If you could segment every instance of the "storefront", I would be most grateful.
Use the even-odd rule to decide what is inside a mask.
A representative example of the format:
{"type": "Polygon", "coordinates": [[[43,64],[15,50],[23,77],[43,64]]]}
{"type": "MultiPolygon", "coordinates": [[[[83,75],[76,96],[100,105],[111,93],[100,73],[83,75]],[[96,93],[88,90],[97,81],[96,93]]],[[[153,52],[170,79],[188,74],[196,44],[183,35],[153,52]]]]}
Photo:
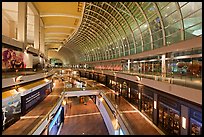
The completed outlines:
{"type": "Polygon", "coordinates": [[[93,80],[93,73],[90,72],[89,76],[90,77],[88,78],[93,80]]]}
{"type": "Polygon", "coordinates": [[[158,107],[159,111],[158,115],[158,127],[162,129],[165,133],[172,135],[179,135],[180,133],[180,111],[179,107],[180,105],[175,101],[165,97],[159,96],[159,102],[158,107]]]}
{"type": "Polygon", "coordinates": [[[200,112],[196,110],[191,108],[190,111],[190,135],[202,135],[202,112],[200,112]]]}
{"type": "Polygon", "coordinates": [[[89,72],[85,72],[85,77],[89,79],[89,72]]]}
{"type": "Polygon", "coordinates": [[[61,125],[64,121],[64,109],[61,105],[60,107],[53,117],[52,118],[49,124],[48,125],[48,135],[58,135],[59,130],[61,125]]]}
{"type": "Polygon", "coordinates": [[[106,86],[112,89],[113,89],[112,86],[112,81],[114,81],[114,77],[109,75],[107,75],[107,81],[106,86]]]}
{"type": "Polygon", "coordinates": [[[80,77],[85,77],[85,71],[80,71],[80,77]]]}
{"type": "Polygon", "coordinates": [[[93,79],[96,81],[98,81],[99,75],[98,77],[98,73],[94,73],[93,75],[93,79]]]}
{"type": "Polygon", "coordinates": [[[126,99],[128,99],[128,85],[126,81],[125,80],[122,84],[121,94],[120,92],[120,94],[126,99]]]}
{"type": "Polygon", "coordinates": [[[101,74],[97,75],[99,76],[98,81],[99,82],[103,84],[106,84],[106,75],[101,74]]]}
{"type": "Polygon", "coordinates": [[[140,106],[139,101],[139,92],[137,84],[133,82],[130,82],[130,103],[133,104],[136,108],[140,110],[139,107],[140,109],[139,104],[140,106]]]}
{"type": "Polygon", "coordinates": [[[144,88],[144,89],[142,93],[142,112],[151,120],[153,120],[153,92],[149,89],[151,88],[145,87],[144,88]]]}

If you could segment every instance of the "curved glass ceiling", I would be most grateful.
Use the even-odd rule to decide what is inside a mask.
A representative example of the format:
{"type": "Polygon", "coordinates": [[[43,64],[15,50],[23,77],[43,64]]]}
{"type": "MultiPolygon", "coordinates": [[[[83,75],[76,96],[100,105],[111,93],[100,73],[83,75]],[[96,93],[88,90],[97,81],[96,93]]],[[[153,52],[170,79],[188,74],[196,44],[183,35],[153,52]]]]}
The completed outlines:
{"type": "Polygon", "coordinates": [[[76,52],[81,62],[105,60],[131,55],[173,44],[183,40],[194,38],[192,37],[202,36],[202,2],[86,2],[85,8],[82,21],[77,33],[67,42],[65,46],[71,49],[76,52]]]}

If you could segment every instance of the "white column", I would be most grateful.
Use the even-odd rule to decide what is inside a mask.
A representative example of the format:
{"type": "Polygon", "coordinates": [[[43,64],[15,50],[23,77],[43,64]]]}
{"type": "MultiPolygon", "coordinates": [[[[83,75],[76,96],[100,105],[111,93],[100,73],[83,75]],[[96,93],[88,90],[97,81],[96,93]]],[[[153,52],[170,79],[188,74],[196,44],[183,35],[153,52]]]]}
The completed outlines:
{"type": "Polygon", "coordinates": [[[154,62],[152,62],[152,73],[154,70],[154,62]]]}
{"type": "Polygon", "coordinates": [[[40,52],[45,54],[45,50],[44,39],[44,27],[42,25],[40,28],[40,52]]]}
{"type": "Polygon", "coordinates": [[[45,55],[48,59],[48,45],[45,45],[45,55]]]}
{"type": "Polygon", "coordinates": [[[17,36],[17,40],[24,43],[24,44],[23,51],[27,45],[27,2],[18,2],[18,25],[17,36]]]}
{"type": "Polygon", "coordinates": [[[40,49],[40,19],[39,15],[35,15],[34,18],[34,48],[36,49],[40,49]]]}
{"type": "Polygon", "coordinates": [[[16,38],[16,26],[15,21],[9,20],[9,37],[12,38],[16,38]]]}
{"type": "Polygon", "coordinates": [[[144,64],[143,67],[143,72],[144,74],[146,70],[145,69],[145,62],[142,64],[144,64]]]}
{"type": "Polygon", "coordinates": [[[130,64],[131,62],[129,58],[128,63],[128,71],[130,71],[130,64]]]}
{"type": "Polygon", "coordinates": [[[162,77],[165,78],[166,76],[166,60],[165,62],[166,55],[164,53],[162,56],[162,77]]]}
{"type": "Polygon", "coordinates": [[[24,62],[26,66],[26,68],[33,68],[33,55],[31,54],[27,54],[29,53],[24,52],[24,62]]]}

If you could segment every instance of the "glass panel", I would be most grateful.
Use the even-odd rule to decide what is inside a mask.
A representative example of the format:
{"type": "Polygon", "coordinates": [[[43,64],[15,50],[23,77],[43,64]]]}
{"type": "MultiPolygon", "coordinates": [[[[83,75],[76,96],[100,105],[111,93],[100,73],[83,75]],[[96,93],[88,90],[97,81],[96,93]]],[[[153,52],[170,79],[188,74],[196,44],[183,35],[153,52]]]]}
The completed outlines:
{"type": "Polygon", "coordinates": [[[175,11],[177,12],[175,12],[167,17],[167,18],[164,19],[164,26],[166,27],[168,25],[173,24],[179,20],[181,20],[179,13],[180,12],[175,11]]]}
{"type": "Polygon", "coordinates": [[[173,35],[167,36],[166,41],[167,39],[167,45],[175,43],[181,41],[181,31],[176,31],[178,32],[171,34],[173,35]]]}
{"type": "Polygon", "coordinates": [[[144,44],[144,51],[151,50],[151,43],[147,43],[149,44],[144,44]]]}
{"type": "Polygon", "coordinates": [[[169,2],[156,2],[157,6],[158,4],[159,9],[161,9],[165,7],[165,6],[169,4],[169,2]]]}
{"type": "Polygon", "coordinates": [[[180,30],[181,26],[181,22],[176,22],[178,23],[172,24],[172,25],[165,28],[165,30],[166,36],[167,36],[179,30],[180,30]]]}
{"type": "Polygon", "coordinates": [[[189,28],[185,30],[185,39],[190,39],[190,38],[202,35],[202,23],[201,23],[197,25],[189,28]]]}
{"type": "Polygon", "coordinates": [[[158,48],[163,46],[163,39],[162,38],[153,42],[154,44],[154,49],[158,48]]]}
{"type": "Polygon", "coordinates": [[[188,2],[179,2],[179,6],[181,7],[188,2]]]}
{"type": "Polygon", "coordinates": [[[171,2],[173,3],[168,4],[165,8],[161,10],[161,14],[163,18],[164,18],[176,10],[176,8],[174,7],[176,7],[175,3],[171,2]]]}
{"type": "Polygon", "coordinates": [[[152,118],[153,114],[152,116],[153,112],[153,99],[151,97],[147,96],[146,97],[143,93],[142,96],[142,110],[151,120],[152,118]]]}
{"type": "Polygon", "coordinates": [[[202,21],[202,10],[200,10],[196,12],[183,20],[184,24],[184,28],[187,28],[194,25],[198,23],[201,23],[202,21]]]}
{"type": "Polygon", "coordinates": [[[142,46],[139,46],[135,49],[138,49],[136,51],[137,53],[141,53],[142,51],[142,46]]]}
{"type": "Polygon", "coordinates": [[[143,10],[145,13],[148,19],[152,16],[157,13],[155,8],[153,4],[151,3],[145,2],[145,3],[147,6],[145,7],[143,6],[144,4],[142,5],[143,9],[143,10]],[[148,4],[149,5],[147,5],[147,4],[148,4]]]}
{"type": "Polygon", "coordinates": [[[160,30],[152,34],[153,36],[153,40],[155,41],[159,39],[163,38],[162,30],[160,30]]]}
{"type": "Polygon", "coordinates": [[[158,125],[160,129],[161,127],[166,134],[175,135],[179,135],[180,133],[179,134],[180,126],[180,116],[179,111],[175,110],[171,108],[166,105],[163,105],[163,103],[159,103],[159,108],[158,106],[159,112],[159,118],[158,125]]]}
{"type": "Polygon", "coordinates": [[[130,52],[131,56],[133,54],[135,54],[135,49],[133,47],[131,50],[130,48],[130,52]]]}
{"type": "Polygon", "coordinates": [[[182,7],[181,10],[183,17],[184,18],[190,14],[196,11],[197,10],[202,8],[202,2],[189,2],[189,3],[182,7]]]}

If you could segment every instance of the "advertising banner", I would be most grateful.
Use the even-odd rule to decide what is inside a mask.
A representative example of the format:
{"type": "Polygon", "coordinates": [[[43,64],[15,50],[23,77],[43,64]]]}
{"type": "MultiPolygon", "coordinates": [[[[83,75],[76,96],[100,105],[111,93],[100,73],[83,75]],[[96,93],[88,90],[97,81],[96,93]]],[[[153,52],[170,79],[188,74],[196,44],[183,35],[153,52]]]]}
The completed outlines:
{"type": "Polygon", "coordinates": [[[20,51],[16,51],[12,49],[4,48],[2,48],[2,69],[6,69],[19,68],[25,68],[26,66],[26,65],[24,61],[24,53],[20,51]]]}
{"type": "Polygon", "coordinates": [[[27,111],[29,109],[33,108],[36,104],[40,102],[51,92],[50,85],[51,84],[49,84],[45,86],[30,93],[26,95],[21,97],[22,107],[21,106],[22,112],[23,116],[27,111]]]}
{"type": "Polygon", "coordinates": [[[21,97],[20,93],[17,93],[12,96],[10,96],[4,99],[2,99],[2,118],[3,130],[5,129],[14,123],[18,120],[20,119],[21,111],[21,97]]]}

